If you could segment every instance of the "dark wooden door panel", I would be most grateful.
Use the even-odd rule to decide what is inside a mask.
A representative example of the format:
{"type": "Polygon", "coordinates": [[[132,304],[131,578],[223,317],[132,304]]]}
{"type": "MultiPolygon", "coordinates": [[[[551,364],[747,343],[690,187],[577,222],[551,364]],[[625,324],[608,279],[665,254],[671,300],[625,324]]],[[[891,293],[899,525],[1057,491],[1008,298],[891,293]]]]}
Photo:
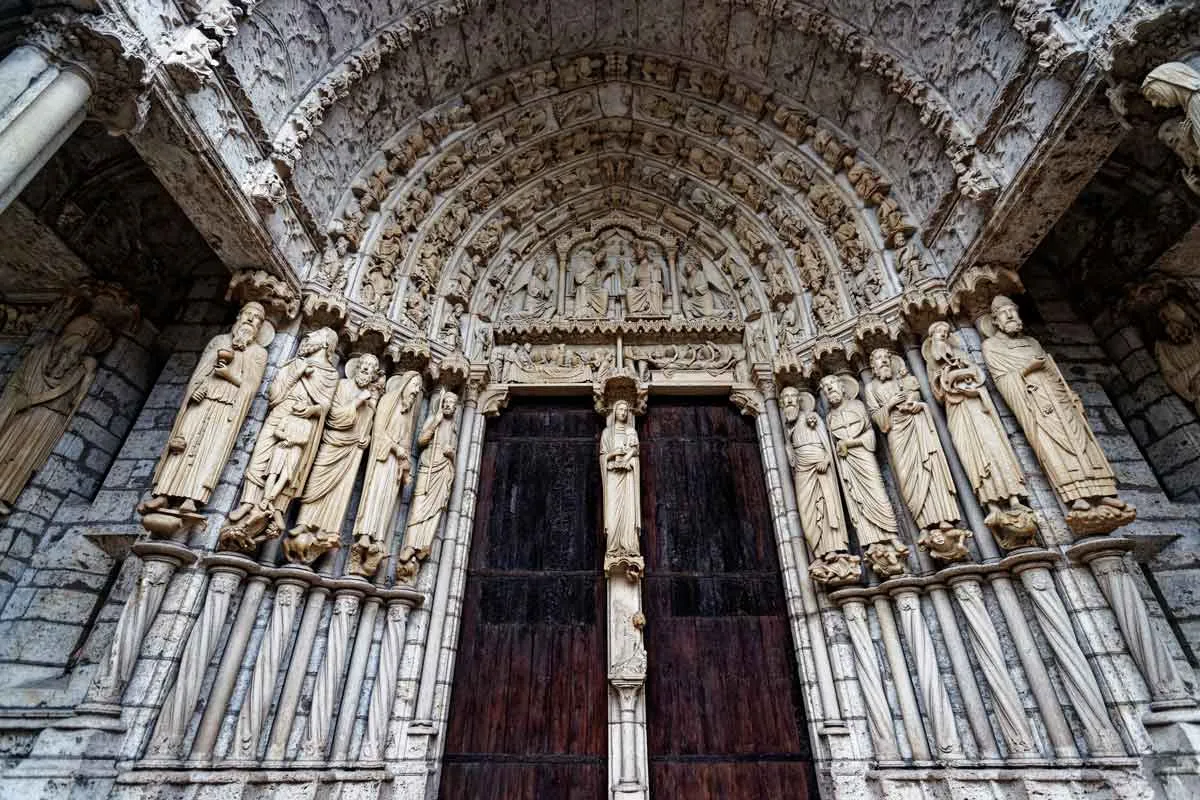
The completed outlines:
{"type": "Polygon", "coordinates": [[[446,800],[599,800],[606,796],[607,702],[601,563],[598,440],[603,421],[589,404],[560,404],[516,404],[489,423],[481,467],[479,500],[466,585],[463,616],[440,794],[446,800]]]}
{"type": "Polygon", "coordinates": [[[653,401],[641,427],[647,576],[645,586],[649,664],[647,695],[652,797],[697,800],[759,800],[766,797],[808,797],[814,778],[790,631],[754,424],[726,403],[653,401]]]}

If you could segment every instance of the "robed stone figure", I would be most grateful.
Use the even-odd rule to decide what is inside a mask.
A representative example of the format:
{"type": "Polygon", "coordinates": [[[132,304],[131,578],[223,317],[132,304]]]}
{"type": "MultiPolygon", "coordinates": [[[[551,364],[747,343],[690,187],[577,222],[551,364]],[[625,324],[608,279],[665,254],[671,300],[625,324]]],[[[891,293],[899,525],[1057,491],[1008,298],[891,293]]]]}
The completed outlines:
{"type": "Polygon", "coordinates": [[[860,573],[859,558],[849,554],[848,529],[830,440],[824,424],[815,410],[816,402],[812,394],[788,386],[781,390],[779,396],[780,405],[789,436],[788,453],[803,533],[816,560],[810,567],[810,573],[818,582],[834,585],[858,579],[860,573]]]}
{"type": "Polygon", "coordinates": [[[366,354],[346,362],[346,377],[338,382],[309,475],[306,480],[296,524],[282,544],[286,557],[293,562],[311,563],[322,554],[339,546],[341,529],[353,491],[362,455],[369,443],[379,386],[380,368],[375,355],[366,354]]]}
{"type": "Polygon", "coordinates": [[[992,529],[1001,545],[1008,549],[1032,544],[1037,522],[1031,509],[1021,501],[1029,493],[1023,474],[985,383],[984,376],[945,321],[932,323],[922,349],[934,397],[944,404],[947,424],[953,443],[976,496],[989,512],[984,522],[992,529]]]}
{"type": "Polygon", "coordinates": [[[444,390],[426,419],[418,437],[418,445],[422,448],[406,529],[405,540],[398,559],[397,576],[403,578],[413,578],[419,570],[421,561],[428,557],[437,531],[448,504],[455,476],[455,462],[458,437],[458,429],[455,419],[458,402],[457,394],[444,390]]]}
{"type": "Polygon", "coordinates": [[[909,549],[898,539],[898,525],[886,491],[876,454],[877,443],[867,407],[857,397],[859,386],[853,377],[846,375],[827,375],[821,381],[821,390],[830,408],[825,419],[837,456],[837,472],[846,500],[846,508],[860,545],[875,571],[884,578],[904,574],[904,561],[909,549]]]}
{"type": "Polygon", "coordinates": [[[386,392],[377,403],[361,498],[354,526],[354,543],[348,569],[349,573],[369,577],[374,575],[387,552],[387,544],[391,536],[395,513],[402,492],[411,480],[411,451],[418,400],[422,390],[422,379],[418,372],[410,371],[387,380],[386,392]]]}
{"type": "Polygon", "coordinates": [[[1106,533],[1132,521],[1136,515],[1135,509],[1118,498],[1115,476],[1087,422],[1081,401],[1069,387],[1054,361],[1035,338],[1025,335],[1016,303],[1001,294],[993,300],[990,320],[980,320],[987,336],[982,346],[985,361],[1000,392],[1016,417],[1060,499],[1068,507],[1067,524],[1077,535],[1106,533]]]}
{"type": "Polygon", "coordinates": [[[601,438],[600,461],[603,489],[604,524],[606,541],[604,568],[606,573],[616,570],[624,570],[631,578],[640,575],[644,568],[644,561],[640,553],[640,527],[641,517],[639,441],[630,404],[625,400],[617,400],[612,406],[601,438]]]}
{"type": "Polygon", "coordinates": [[[250,302],[242,307],[230,333],[218,335],[209,341],[192,375],[154,476],[153,498],[142,507],[143,513],[164,508],[173,499],[182,501],[178,510],[194,513],[197,506],[207,503],[233,450],[234,444],[263,377],[268,357],[266,347],[274,336],[273,328],[266,320],[263,306],[256,302],[250,302]]]}
{"type": "Polygon", "coordinates": [[[93,382],[98,362],[90,355],[104,350],[112,339],[108,328],[96,317],[86,314],[72,319],[58,336],[33,347],[10,378],[0,398],[0,514],[8,514],[30,478],[46,461],[93,382]]]}
{"type": "Polygon", "coordinates": [[[956,500],[956,492],[944,453],[927,406],[920,398],[918,381],[909,372],[902,359],[886,348],[877,348],[871,355],[873,378],[866,386],[867,405],[876,424],[885,435],[896,479],[905,502],[916,524],[924,533],[919,543],[941,560],[959,560],[968,554],[963,542],[970,534],[955,524],[961,517],[956,500]]]}
{"type": "Polygon", "coordinates": [[[252,552],[264,538],[274,538],[283,531],[285,513],[292,499],[302,492],[339,379],[333,360],[337,343],[337,334],[327,327],[310,333],[302,339],[296,356],[280,367],[267,392],[269,410],[246,469],[240,505],[229,516],[229,523],[221,532],[221,543],[224,548],[252,552]]]}

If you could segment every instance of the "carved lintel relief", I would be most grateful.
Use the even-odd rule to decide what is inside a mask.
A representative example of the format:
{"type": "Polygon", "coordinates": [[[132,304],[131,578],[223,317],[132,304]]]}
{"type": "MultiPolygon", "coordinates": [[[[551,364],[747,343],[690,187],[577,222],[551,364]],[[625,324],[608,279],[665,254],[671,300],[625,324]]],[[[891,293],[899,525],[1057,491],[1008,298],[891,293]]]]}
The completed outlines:
{"type": "Polygon", "coordinates": [[[1087,421],[1081,400],[1070,388],[1055,362],[1036,339],[1026,334],[1016,304],[1005,295],[997,295],[991,304],[991,315],[978,320],[985,337],[982,348],[985,360],[996,386],[1016,417],[1060,500],[1067,508],[1066,523],[1077,536],[1110,532],[1136,519],[1136,509],[1118,498],[1115,476],[1087,421]]]}

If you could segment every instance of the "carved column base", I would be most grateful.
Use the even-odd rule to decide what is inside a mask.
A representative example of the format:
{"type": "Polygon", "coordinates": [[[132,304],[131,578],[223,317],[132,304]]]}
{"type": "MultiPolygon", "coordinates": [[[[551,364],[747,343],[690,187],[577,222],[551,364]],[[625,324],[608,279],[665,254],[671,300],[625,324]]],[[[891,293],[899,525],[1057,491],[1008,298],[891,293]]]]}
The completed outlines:
{"type": "Polygon", "coordinates": [[[1003,509],[997,508],[992,510],[984,520],[985,525],[990,529],[998,545],[1007,551],[1028,547],[1036,546],[1037,523],[1034,511],[1021,503],[1016,506],[1003,509]]]}
{"type": "Polygon", "coordinates": [[[946,524],[945,527],[934,528],[924,531],[917,542],[918,546],[936,559],[943,562],[953,562],[967,560],[971,554],[966,545],[966,540],[973,535],[969,531],[946,524]]]}
{"type": "Polygon", "coordinates": [[[829,552],[821,556],[810,565],[808,571],[811,578],[816,582],[830,588],[861,583],[862,579],[862,558],[847,552],[829,552]]]}
{"type": "Polygon", "coordinates": [[[1077,537],[1106,534],[1132,522],[1136,519],[1136,509],[1132,506],[1114,498],[1104,498],[1086,508],[1072,508],[1066,515],[1066,524],[1077,537]]]}
{"type": "Polygon", "coordinates": [[[863,556],[868,562],[875,573],[881,578],[886,579],[900,576],[907,573],[906,560],[910,549],[897,538],[893,538],[889,540],[871,543],[864,550],[863,556]]]}

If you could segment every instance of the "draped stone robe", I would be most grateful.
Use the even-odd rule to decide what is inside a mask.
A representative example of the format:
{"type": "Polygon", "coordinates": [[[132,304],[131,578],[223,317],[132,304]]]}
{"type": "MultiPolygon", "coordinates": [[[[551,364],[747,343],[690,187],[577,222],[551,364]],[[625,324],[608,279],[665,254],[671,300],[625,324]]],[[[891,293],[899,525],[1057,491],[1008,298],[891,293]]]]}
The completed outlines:
{"type": "Polygon", "coordinates": [[[827,417],[827,425],[835,444],[840,440],[861,439],[864,446],[848,448],[845,456],[838,455],[838,473],[847,501],[847,512],[856,532],[860,546],[864,548],[876,542],[887,542],[898,536],[898,526],[884,486],[876,455],[876,440],[866,406],[858,399],[846,399],[839,407],[831,409],[827,417]]]}
{"type": "Polygon", "coordinates": [[[190,382],[154,476],[154,494],[192,499],[200,503],[207,503],[224,467],[228,461],[246,415],[261,382],[268,358],[266,348],[252,342],[240,351],[233,346],[231,334],[221,334],[211,340],[202,354],[190,382]],[[233,355],[224,368],[230,379],[214,373],[221,350],[233,355]],[[172,448],[175,442],[182,444],[182,449],[172,448]]]}
{"type": "Polygon", "coordinates": [[[639,537],[641,517],[639,440],[637,433],[631,421],[619,422],[613,419],[605,429],[601,438],[601,465],[603,485],[604,520],[606,539],[605,567],[625,559],[641,562],[639,537]]]}
{"type": "Polygon", "coordinates": [[[357,397],[362,390],[351,377],[338,382],[330,410],[327,416],[320,443],[307,479],[297,518],[297,526],[309,527],[322,532],[339,533],[349,504],[363,451],[368,446],[375,409],[373,402],[357,403],[357,397]]]}
{"type": "Polygon", "coordinates": [[[982,348],[987,365],[999,390],[1017,418],[1040,462],[1064,503],[1069,505],[1077,500],[1116,495],[1116,481],[1111,469],[1084,416],[1079,399],[1068,386],[1057,366],[1037,340],[1027,336],[1011,336],[1000,332],[984,340],[982,348]],[[1042,359],[1040,368],[1032,369],[1038,359],[1042,359]]]}
{"type": "Polygon", "coordinates": [[[955,498],[956,494],[946,460],[927,408],[923,408],[915,413],[908,413],[900,408],[904,403],[920,403],[916,379],[909,374],[899,379],[872,380],[866,388],[868,406],[879,429],[885,433],[897,481],[905,501],[919,527],[926,529],[943,522],[952,523],[960,517],[955,498]]]}
{"type": "Polygon", "coordinates": [[[412,379],[420,383],[419,375],[414,374],[397,389],[387,392],[380,400],[376,409],[366,472],[363,484],[362,496],[354,528],[355,539],[365,535],[376,541],[385,542],[391,534],[394,515],[401,492],[411,477],[411,453],[416,395],[409,409],[403,409],[403,396],[412,379]]]}
{"type": "Polygon", "coordinates": [[[283,509],[292,498],[303,491],[304,481],[316,450],[325,415],[329,409],[338,380],[337,370],[331,364],[308,361],[305,357],[297,357],[280,368],[268,391],[269,412],[252,454],[246,471],[242,503],[259,504],[263,499],[268,475],[278,474],[285,483],[273,504],[278,508],[283,509]],[[298,407],[316,405],[320,410],[315,416],[305,416],[295,412],[298,407]],[[313,367],[311,375],[305,376],[304,371],[309,366],[313,367]]]}
{"type": "Polygon", "coordinates": [[[0,402],[0,500],[7,504],[14,503],[35,471],[43,465],[67,427],[74,412],[86,394],[94,378],[97,363],[93,358],[85,357],[59,378],[48,373],[54,361],[55,340],[50,340],[32,349],[10,379],[0,402]]]}
{"type": "Polygon", "coordinates": [[[790,460],[803,532],[815,556],[820,557],[830,552],[849,550],[848,534],[833,456],[827,433],[818,416],[813,412],[802,412],[790,433],[790,460]]]}
{"type": "Polygon", "coordinates": [[[431,429],[425,428],[417,441],[422,448],[406,531],[404,547],[412,549],[418,558],[425,558],[429,553],[443,513],[447,507],[455,476],[455,451],[458,435],[457,426],[453,418],[441,417],[441,410],[435,410],[439,417],[436,425],[431,429]]]}

